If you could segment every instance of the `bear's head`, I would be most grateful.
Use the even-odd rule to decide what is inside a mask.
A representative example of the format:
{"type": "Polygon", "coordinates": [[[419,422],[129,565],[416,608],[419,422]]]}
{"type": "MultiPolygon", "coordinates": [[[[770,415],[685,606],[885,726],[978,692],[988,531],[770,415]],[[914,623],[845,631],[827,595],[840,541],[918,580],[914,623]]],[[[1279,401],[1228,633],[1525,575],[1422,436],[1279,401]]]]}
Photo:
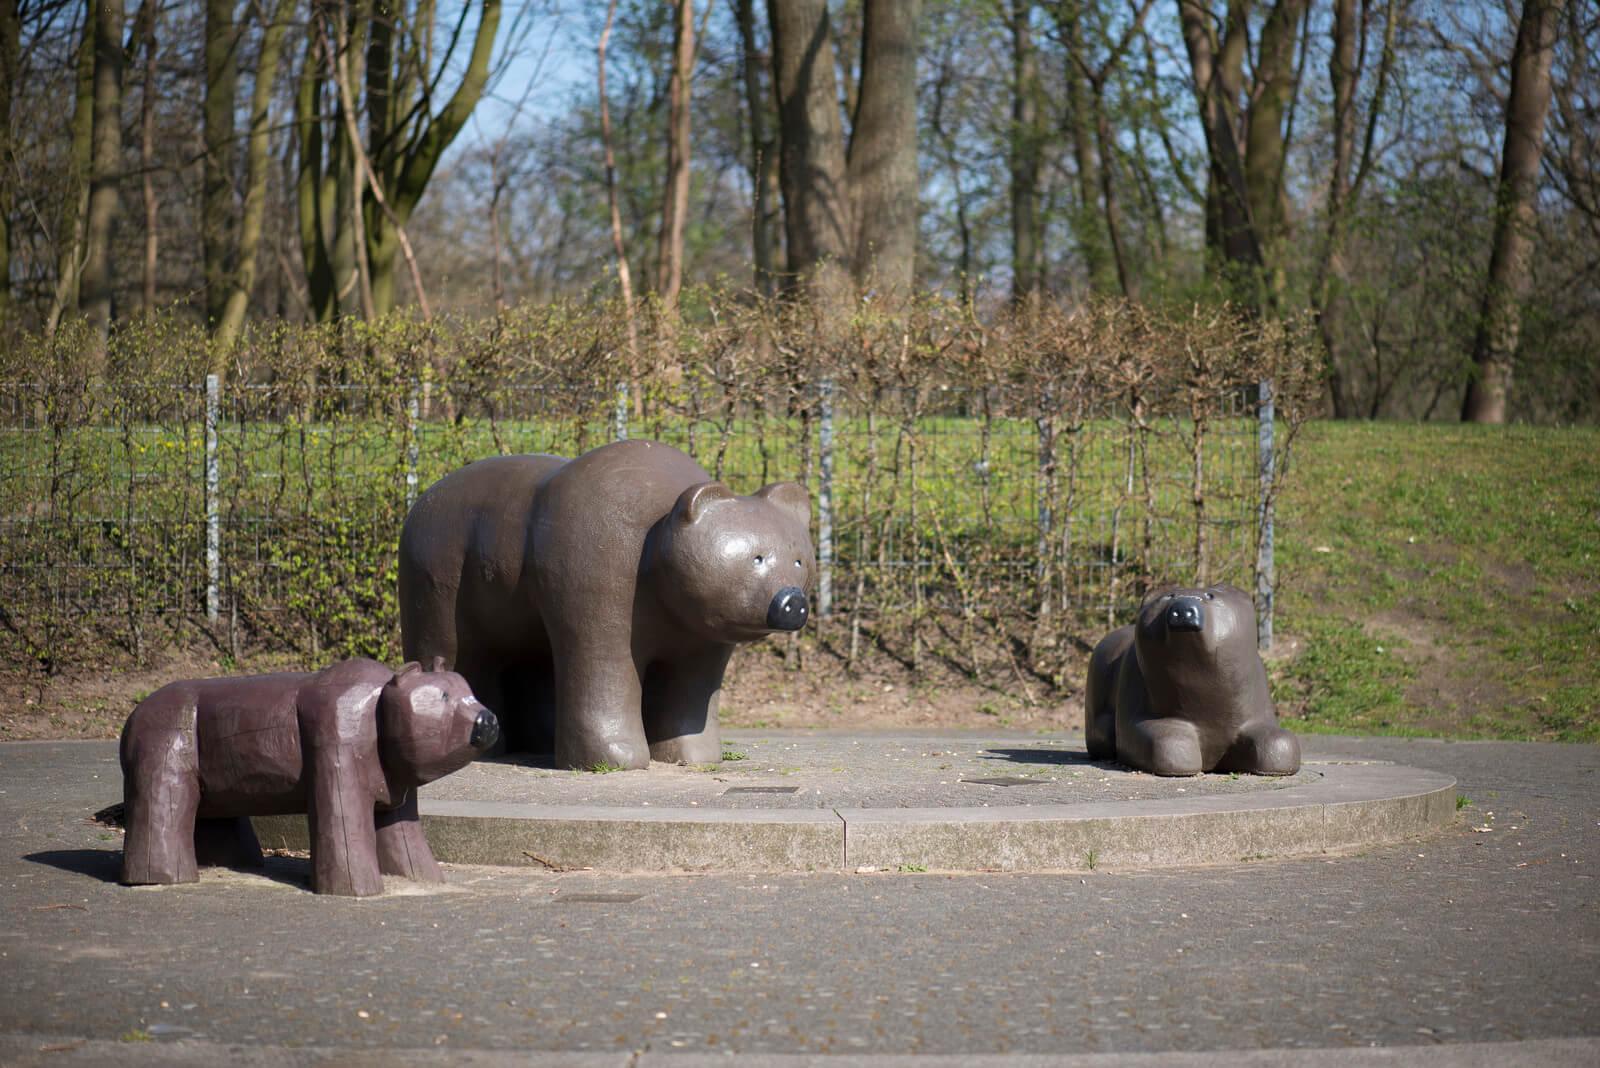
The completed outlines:
{"type": "Polygon", "coordinates": [[[1219,584],[1205,588],[1161,587],[1148,594],[1141,605],[1136,622],[1135,643],[1148,680],[1151,667],[1160,667],[1160,674],[1177,687],[1205,689],[1250,677],[1259,667],[1253,602],[1247,593],[1231,585],[1219,584]]]}
{"type": "Polygon", "coordinates": [[[388,778],[416,785],[431,782],[467,765],[494,744],[500,733],[495,715],[475,699],[466,680],[455,672],[438,670],[440,660],[435,660],[435,670],[425,671],[414,661],[403,666],[380,693],[378,724],[381,763],[388,778]]]}
{"type": "Polygon", "coordinates": [[[713,481],[690,486],[679,495],[670,513],[656,527],[643,565],[648,581],[675,620],[698,636],[725,643],[754,640],[772,632],[800,630],[810,615],[808,593],[815,584],[816,563],[809,535],[810,501],[805,489],[792,482],[773,483],[748,496],[735,495],[725,484],[713,481]]]}

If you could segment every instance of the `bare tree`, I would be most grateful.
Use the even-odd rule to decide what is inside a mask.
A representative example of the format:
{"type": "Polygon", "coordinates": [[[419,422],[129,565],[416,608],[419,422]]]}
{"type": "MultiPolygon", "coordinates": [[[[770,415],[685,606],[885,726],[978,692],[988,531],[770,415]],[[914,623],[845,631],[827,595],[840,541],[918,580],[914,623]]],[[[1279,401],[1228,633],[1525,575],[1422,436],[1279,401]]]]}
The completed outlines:
{"type": "MultiPolygon", "coordinates": [[[[661,224],[658,244],[656,290],[664,308],[669,315],[675,311],[683,279],[684,235],[687,222],[690,186],[691,124],[691,87],[697,52],[693,0],[674,0],[674,35],[669,83],[667,166],[663,190],[661,224]]],[[[704,17],[709,18],[714,0],[708,0],[704,17]]]]}
{"type": "Polygon", "coordinates": [[[866,0],[861,41],[861,69],[847,154],[835,78],[833,33],[826,0],[768,0],[781,140],[780,164],[790,276],[810,279],[816,291],[837,296],[845,292],[846,272],[858,283],[868,283],[897,298],[909,294],[914,265],[917,213],[915,60],[921,0],[866,0]]]}
{"type": "Polygon", "coordinates": [[[1244,85],[1254,0],[1229,0],[1225,14],[1215,15],[1208,0],[1176,0],[1190,66],[1192,83],[1210,162],[1207,211],[1207,244],[1219,251],[1242,300],[1254,308],[1275,301],[1282,279],[1269,271],[1268,252],[1284,235],[1283,203],[1286,111],[1299,85],[1293,58],[1308,0],[1273,0],[1257,32],[1258,48],[1249,67],[1250,85],[1244,85]]]}
{"type": "Polygon", "coordinates": [[[858,283],[872,286],[891,301],[910,297],[914,275],[918,212],[916,67],[921,0],[867,0],[864,6],[860,85],[849,145],[847,170],[854,222],[853,273],[858,283]]]}
{"type": "Polygon", "coordinates": [[[1046,134],[1041,117],[1041,89],[1037,54],[1031,26],[1034,4],[1029,0],[1015,0],[1005,11],[1012,39],[1012,125],[1008,139],[1012,236],[1012,301],[1017,304],[1039,299],[1044,253],[1043,228],[1040,207],[1040,185],[1046,134]]]}
{"type": "Polygon", "coordinates": [[[119,185],[122,175],[122,140],[121,117],[124,12],[123,0],[91,0],[94,50],[89,201],[84,233],[84,252],[79,305],[103,347],[112,318],[114,274],[112,248],[113,231],[120,211],[119,185]]]}
{"type": "Polygon", "coordinates": [[[1536,197],[1547,120],[1552,96],[1551,72],[1556,34],[1561,24],[1565,0],[1525,0],[1511,64],[1510,90],[1505,109],[1505,130],[1496,195],[1495,227],[1488,276],[1473,347],[1473,371],[1463,402],[1461,420],[1482,423],[1504,423],[1521,327],[1522,307],[1528,293],[1536,211],[1536,197]]]}
{"type": "Polygon", "coordinates": [[[320,22],[334,27],[335,48],[327,48],[314,33],[309,39],[295,104],[299,158],[297,189],[302,247],[313,304],[320,318],[330,316],[353,289],[360,285],[364,315],[370,286],[370,314],[382,315],[394,307],[398,266],[407,245],[401,233],[446,151],[473,111],[487,84],[501,9],[500,0],[462,4],[442,50],[435,50],[436,12],[431,0],[353,0],[314,0],[320,22]],[[452,68],[451,57],[467,40],[471,41],[454,90],[435,111],[452,68]],[[355,120],[357,107],[365,112],[365,142],[355,120]],[[468,33],[470,16],[476,11],[479,19],[468,33]]]}
{"type": "Polygon", "coordinates": [[[235,18],[235,0],[206,0],[204,27],[205,94],[203,100],[203,147],[201,205],[201,239],[204,260],[206,321],[213,328],[224,315],[235,248],[235,229],[233,216],[235,138],[235,116],[242,32],[235,18]]]}
{"type": "Polygon", "coordinates": [[[842,294],[850,257],[853,223],[847,191],[843,125],[839,110],[833,55],[833,34],[826,0],[768,0],[780,137],[780,182],[784,204],[788,273],[792,281],[804,281],[820,292],[842,294]]]}
{"type": "Polygon", "coordinates": [[[628,333],[629,352],[636,355],[638,350],[637,329],[634,318],[634,295],[621,222],[610,116],[606,85],[606,56],[615,16],[616,0],[609,0],[605,22],[597,47],[598,90],[611,237],[616,258],[619,283],[621,288],[628,333]]]}
{"type": "Polygon", "coordinates": [[[779,242],[777,227],[779,193],[776,138],[769,132],[768,115],[770,92],[763,81],[763,73],[770,73],[771,57],[757,48],[754,0],[737,0],[736,16],[740,34],[742,68],[750,152],[748,167],[754,193],[752,209],[752,248],[755,287],[758,291],[770,295],[775,292],[779,242]]]}
{"type": "MultiPolygon", "coordinates": [[[[19,77],[20,21],[17,0],[0,0],[0,167],[11,169],[13,157],[11,130],[14,90],[19,77]]],[[[12,308],[11,266],[12,262],[12,237],[11,218],[15,204],[14,183],[9,172],[0,183],[0,270],[0,323],[8,317],[12,308]]]]}
{"type": "Polygon", "coordinates": [[[258,273],[258,262],[267,206],[272,96],[293,4],[290,0],[263,0],[264,6],[257,7],[264,28],[256,66],[247,133],[243,208],[238,226],[234,268],[229,277],[221,315],[216,324],[216,336],[225,348],[236,338],[242,326],[258,273]]]}

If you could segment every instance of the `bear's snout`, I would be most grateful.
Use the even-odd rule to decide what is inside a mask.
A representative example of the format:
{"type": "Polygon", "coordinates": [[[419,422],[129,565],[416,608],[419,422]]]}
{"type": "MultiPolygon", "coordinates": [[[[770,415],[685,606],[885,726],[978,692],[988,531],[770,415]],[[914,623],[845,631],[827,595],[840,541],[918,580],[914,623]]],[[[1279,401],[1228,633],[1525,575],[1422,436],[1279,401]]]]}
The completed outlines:
{"type": "Polygon", "coordinates": [[[785,587],[778,592],[769,605],[767,616],[767,624],[769,628],[781,631],[798,631],[804,626],[809,614],[809,604],[805,593],[799,587],[785,587]]]}
{"type": "Polygon", "coordinates": [[[481,707],[475,719],[469,741],[471,747],[480,752],[486,751],[498,741],[500,733],[498,721],[493,712],[486,707],[481,707]]]}
{"type": "Polygon", "coordinates": [[[1179,597],[1174,599],[1165,611],[1165,622],[1169,631],[1188,632],[1198,632],[1204,630],[1205,620],[1204,610],[1199,599],[1190,597],[1179,597]]]}

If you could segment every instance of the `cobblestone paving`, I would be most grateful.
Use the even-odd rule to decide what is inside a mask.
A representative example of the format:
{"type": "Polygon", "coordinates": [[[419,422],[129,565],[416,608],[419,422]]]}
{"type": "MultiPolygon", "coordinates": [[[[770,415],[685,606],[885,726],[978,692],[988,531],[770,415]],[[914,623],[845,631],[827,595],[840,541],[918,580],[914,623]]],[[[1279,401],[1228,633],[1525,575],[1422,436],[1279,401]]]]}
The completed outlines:
{"type": "Polygon", "coordinates": [[[773,1053],[1053,1053],[1418,1046],[1600,1036],[1594,1001],[1600,956],[1600,751],[1597,747],[1306,738],[1313,759],[1388,760],[1456,775],[1467,803],[1449,833],[1355,854],[1131,874],[938,876],[920,873],[653,876],[455,867],[439,892],[400,883],[377,900],[334,900],[306,894],[304,861],[274,859],[267,877],[210,871],[197,886],[132,890],[115,885],[120,842],[89,820],[116,766],[66,746],[0,746],[0,1031],[48,1044],[53,1037],[203,1039],[239,1047],[299,1045],[360,1049],[773,1053]]]}

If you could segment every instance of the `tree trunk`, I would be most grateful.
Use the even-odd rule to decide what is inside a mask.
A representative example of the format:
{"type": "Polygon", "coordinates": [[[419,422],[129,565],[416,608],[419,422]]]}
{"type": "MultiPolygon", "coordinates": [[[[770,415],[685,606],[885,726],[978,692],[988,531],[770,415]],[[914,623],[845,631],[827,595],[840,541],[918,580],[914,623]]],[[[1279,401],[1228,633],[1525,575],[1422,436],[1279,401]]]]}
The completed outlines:
{"type": "Polygon", "coordinates": [[[324,172],[323,141],[321,130],[322,81],[315,35],[307,38],[295,100],[295,124],[298,155],[296,170],[296,200],[299,235],[311,313],[317,322],[329,322],[338,311],[337,285],[328,238],[334,207],[335,183],[332,175],[324,172]]]}
{"type": "Polygon", "coordinates": [[[1039,207],[1043,151],[1046,134],[1039,119],[1041,90],[1039,82],[1037,52],[1031,32],[1032,0],[1013,3],[1008,11],[1012,40],[1012,133],[1009,139],[1012,240],[1012,303],[1019,306],[1037,302],[1041,294],[1043,254],[1042,225],[1039,207]]]}
{"type": "Polygon", "coordinates": [[[1244,152],[1235,123],[1248,25],[1249,0],[1230,0],[1224,34],[1218,42],[1213,17],[1203,0],[1177,0],[1182,30],[1191,67],[1192,85],[1209,158],[1207,214],[1207,245],[1221,253],[1223,269],[1232,275],[1229,282],[1246,308],[1259,312],[1262,304],[1265,260],[1262,237],[1253,213],[1244,152]]]}
{"type": "Polygon", "coordinates": [[[771,296],[776,291],[778,240],[777,225],[777,205],[779,200],[776,138],[768,133],[768,113],[771,97],[764,89],[761,76],[764,68],[770,74],[770,59],[759,52],[755,35],[754,0],[738,0],[737,15],[742,47],[742,64],[745,87],[751,152],[750,173],[754,194],[752,229],[752,247],[755,289],[761,294],[771,296]]]}
{"type": "Polygon", "coordinates": [[[1350,190],[1349,169],[1354,143],[1354,96],[1359,79],[1357,37],[1359,30],[1355,15],[1355,0],[1334,0],[1329,76],[1332,101],[1333,162],[1329,185],[1326,245],[1318,265],[1313,298],[1320,336],[1327,359],[1329,396],[1334,417],[1347,418],[1350,408],[1343,394],[1344,389],[1334,327],[1343,305],[1343,219],[1350,190]]]}
{"type": "Polygon", "coordinates": [[[1100,161],[1101,203],[1106,233],[1111,251],[1119,291],[1124,298],[1133,299],[1137,296],[1136,288],[1124,241],[1121,206],[1116,193],[1115,173],[1112,164],[1115,157],[1114,142],[1105,103],[1103,81],[1098,80],[1092,84],[1092,95],[1097,151],[1100,161]]]}
{"type": "Polygon", "coordinates": [[[597,79],[610,226],[622,298],[630,358],[638,359],[637,325],[634,314],[634,294],[621,221],[612,132],[606,83],[606,56],[615,15],[616,0],[609,0],[605,22],[597,46],[597,79]]]}
{"type": "MultiPolygon", "coordinates": [[[[11,127],[14,88],[18,78],[20,27],[17,0],[0,0],[0,160],[10,161],[13,157],[11,127]]],[[[10,276],[12,256],[11,214],[14,206],[14,182],[8,178],[0,183],[0,266],[0,323],[4,323],[11,311],[12,291],[10,276]]]]}
{"type": "Polygon", "coordinates": [[[119,186],[121,175],[121,84],[123,57],[124,0],[93,0],[94,48],[90,186],[79,308],[92,325],[102,356],[113,313],[114,270],[112,256],[112,238],[120,207],[119,186]]]}
{"type": "Polygon", "coordinates": [[[1101,161],[1096,151],[1081,23],[1081,0],[1067,0],[1056,9],[1057,28],[1068,54],[1064,72],[1065,126],[1075,165],[1077,207],[1072,216],[1072,232],[1083,262],[1089,290],[1094,293],[1108,293],[1112,290],[1111,261],[1107,253],[1098,207],[1102,186],[1101,161]]]}
{"type": "Polygon", "coordinates": [[[141,95],[141,193],[144,210],[144,241],[142,271],[142,310],[147,316],[155,313],[159,244],[159,203],[155,189],[155,103],[158,45],[156,20],[159,16],[158,7],[148,0],[141,9],[141,17],[149,19],[144,44],[145,55],[141,95]]]}
{"type": "Polygon", "coordinates": [[[921,0],[865,0],[860,86],[849,146],[847,166],[854,221],[853,275],[860,286],[877,290],[883,299],[900,302],[912,293],[918,233],[917,110],[917,55],[921,0]]]}
{"type": "MultiPolygon", "coordinates": [[[[488,81],[492,53],[501,13],[501,0],[484,0],[470,55],[455,91],[436,116],[428,110],[434,85],[416,87],[395,77],[395,97],[386,112],[390,117],[387,128],[368,130],[373,173],[387,201],[387,209],[374,196],[365,213],[368,259],[371,271],[374,313],[381,316],[394,308],[396,271],[404,243],[402,232],[445,152],[470,117],[488,81]]],[[[412,31],[421,35],[425,9],[419,8],[412,31]]],[[[352,74],[352,87],[361,81],[352,74]]]]}
{"type": "Polygon", "coordinates": [[[212,329],[221,321],[227,299],[235,241],[233,214],[234,115],[239,75],[239,44],[241,36],[234,14],[234,0],[205,0],[205,94],[203,104],[203,156],[201,200],[201,239],[204,265],[206,322],[212,329]]]}
{"type": "Polygon", "coordinates": [[[237,260],[216,334],[224,349],[231,346],[241,330],[257,276],[259,251],[266,209],[271,127],[270,122],[271,100],[292,5],[289,0],[277,0],[264,15],[266,20],[252,94],[247,145],[244,205],[240,221],[237,260]]]}
{"type": "Polygon", "coordinates": [[[690,92],[696,47],[693,0],[674,0],[674,31],[672,71],[669,80],[668,131],[665,177],[657,259],[656,290],[665,312],[670,315],[675,311],[683,276],[684,242],[690,187],[691,125],[690,92]]]}
{"type": "Polygon", "coordinates": [[[1510,90],[1506,107],[1504,144],[1496,198],[1496,215],[1488,281],[1481,306],[1473,353],[1473,371],[1463,403],[1462,421],[1503,424],[1507,414],[1507,402],[1519,340],[1521,311],[1530,286],[1537,190],[1546,122],[1552,93],[1551,72],[1557,30],[1560,25],[1564,0],[1525,0],[1512,60],[1510,90]]]}
{"type": "Polygon", "coordinates": [[[61,199],[62,210],[56,232],[56,286],[45,320],[45,336],[53,334],[63,314],[78,307],[81,278],[84,229],[88,206],[93,120],[95,53],[96,2],[86,4],[83,32],[75,59],[76,74],[72,137],[65,191],[61,199]]]}
{"type": "Polygon", "coordinates": [[[1352,204],[1372,164],[1375,139],[1394,61],[1397,24],[1395,0],[1386,0],[1383,44],[1367,116],[1365,136],[1357,159],[1357,92],[1363,73],[1365,49],[1360,46],[1372,12],[1365,4],[1358,22],[1355,0],[1335,0],[1329,69],[1332,106],[1333,158],[1329,183],[1324,245],[1315,268],[1310,296],[1327,362],[1330,405],[1335,417],[1345,418],[1358,412],[1357,398],[1349,395],[1343,372],[1346,359],[1338,327],[1348,314],[1350,303],[1346,292],[1348,268],[1345,259],[1345,232],[1352,204]]]}
{"type": "Polygon", "coordinates": [[[831,28],[826,0],[767,0],[781,141],[779,172],[784,207],[788,273],[792,284],[808,285],[816,295],[842,296],[847,291],[846,274],[853,230],[847,193],[843,130],[837,94],[831,28]]]}
{"type": "Polygon", "coordinates": [[[1252,218],[1262,244],[1270,247],[1283,236],[1285,217],[1283,199],[1283,171],[1285,151],[1284,115],[1296,89],[1294,58],[1306,0],[1276,0],[1262,28],[1246,120],[1245,177],[1252,218]]]}

